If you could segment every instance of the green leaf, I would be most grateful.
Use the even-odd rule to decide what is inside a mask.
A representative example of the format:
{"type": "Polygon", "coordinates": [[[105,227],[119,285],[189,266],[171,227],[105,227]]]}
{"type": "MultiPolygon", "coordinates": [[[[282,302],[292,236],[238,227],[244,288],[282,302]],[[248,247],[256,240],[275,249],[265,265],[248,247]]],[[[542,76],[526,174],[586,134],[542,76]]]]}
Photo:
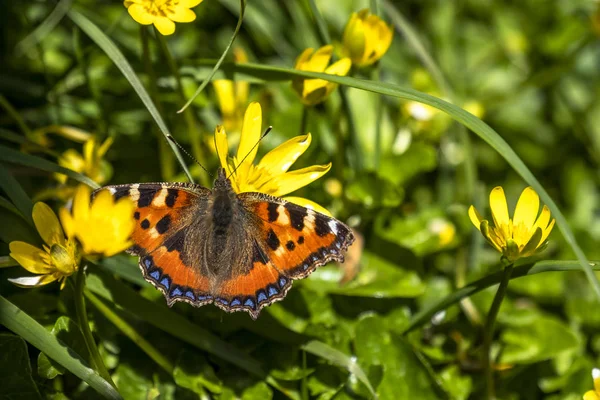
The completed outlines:
{"type": "Polygon", "coordinates": [[[589,266],[589,262],[578,243],[561,211],[541,184],[521,159],[502,137],[483,121],[459,107],[439,98],[415,90],[403,88],[394,84],[306,71],[302,71],[291,68],[268,66],[249,63],[224,65],[223,69],[229,69],[230,73],[239,72],[271,81],[284,79],[289,80],[295,77],[322,79],[335,83],[402,99],[416,101],[429,105],[446,113],[454,119],[471,130],[486,142],[504,158],[513,168],[537,193],[541,199],[549,208],[559,228],[568,244],[574,252],[588,280],[594,289],[596,296],[600,301],[600,283],[589,266]]]}
{"type": "Polygon", "coordinates": [[[100,394],[106,398],[111,399],[122,399],[117,391],[95,371],[89,367],[85,361],[72,349],[49,332],[42,326],[25,313],[0,295],[0,323],[23,338],[33,346],[39,349],[72,373],[87,383],[100,394]]]}
{"type": "Polygon", "coordinates": [[[377,395],[367,376],[356,361],[356,359],[348,356],[342,352],[322,342],[316,341],[310,341],[302,346],[302,348],[309,353],[320,357],[328,361],[334,365],[344,368],[366,386],[370,393],[375,397],[377,397],[377,395]]]}
{"type": "Polygon", "coordinates": [[[419,256],[424,256],[439,251],[444,243],[442,241],[442,235],[445,229],[453,229],[453,225],[445,216],[444,212],[441,209],[429,208],[404,216],[389,216],[381,214],[376,218],[375,225],[375,231],[378,236],[392,243],[396,243],[402,247],[409,249],[419,256]]]}
{"type": "Polygon", "coordinates": [[[233,34],[228,44],[220,57],[209,74],[197,89],[192,96],[186,103],[178,112],[179,113],[184,112],[195,99],[212,80],[215,74],[219,69],[230,49],[237,36],[242,25],[244,15],[246,7],[247,0],[240,0],[240,10],[237,24],[233,34]]]}
{"type": "Polygon", "coordinates": [[[212,367],[204,357],[196,352],[184,351],[180,355],[173,373],[173,377],[177,385],[188,389],[200,395],[204,395],[206,389],[213,393],[221,393],[222,389],[222,384],[216,375],[212,367]]]}
{"type": "Polygon", "coordinates": [[[453,400],[467,400],[472,391],[472,387],[473,385],[471,377],[465,374],[462,374],[460,368],[456,365],[452,365],[442,370],[439,375],[441,381],[444,388],[450,395],[453,400]]]}
{"type": "Polygon", "coordinates": [[[381,159],[379,170],[377,172],[379,176],[397,185],[404,185],[412,178],[416,176],[420,173],[431,171],[437,166],[437,152],[435,148],[429,144],[417,142],[413,144],[403,153],[399,155],[387,155],[381,159]]]}
{"type": "Polygon", "coordinates": [[[506,326],[501,335],[501,340],[504,344],[500,358],[500,363],[516,364],[533,363],[554,358],[561,354],[576,350],[581,346],[581,339],[571,328],[557,318],[529,309],[513,310],[509,315],[505,315],[498,321],[506,326]]]}
{"type": "Polygon", "coordinates": [[[366,367],[379,366],[383,368],[383,375],[380,383],[377,388],[377,394],[383,399],[440,399],[439,395],[434,389],[435,384],[431,380],[429,373],[423,366],[409,345],[401,336],[391,333],[387,328],[384,320],[379,317],[373,315],[361,319],[356,326],[355,343],[356,355],[360,364],[366,367]]]}
{"type": "Polygon", "coordinates": [[[129,82],[138,95],[149,112],[154,119],[177,158],[190,182],[194,181],[176,145],[169,139],[170,133],[164,121],[140,80],[127,60],[122,53],[107,35],[91,21],[83,15],[73,9],[68,12],[68,17],[101,48],[113,62],[129,82]]]}
{"type": "Polygon", "coordinates": [[[21,338],[11,334],[1,333],[0,338],[0,399],[5,400],[19,400],[42,399],[37,387],[32,377],[32,372],[26,342],[21,338]]]}
{"type": "MultiPolygon", "coordinates": [[[[65,316],[61,316],[57,320],[50,333],[55,336],[87,361],[90,359],[83,335],[78,325],[69,318],[65,316]]],[[[53,360],[49,359],[43,352],[38,355],[38,373],[42,378],[49,379],[54,379],[57,375],[61,375],[65,372],[65,368],[53,360]]]]}
{"type": "MultiPolygon", "coordinates": [[[[44,171],[63,174],[89,186],[94,189],[100,188],[98,184],[86,176],[61,166],[55,163],[36,156],[31,155],[19,152],[13,149],[0,145],[0,161],[2,161],[39,169],[44,171]]],[[[17,206],[20,206],[16,203],[17,206]]]]}
{"type": "Polygon", "coordinates": [[[415,272],[406,270],[366,250],[361,257],[359,274],[351,282],[341,286],[340,282],[343,276],[343,271],[339,266],[335,265],[318,268],[311,276],[310,280],[306,281],[302,284],[318,293],[331,293],[340,295],[382,298],[407,298],[420,296],[425,291],[425,286],[415,272]]]}
{"type": "Polygon", "coordinates": [[[375,173],[366,175],[362,175],[347,186],[345,193],[348,199],[354,202],[359,203],[368,209],[378,209],[382,207],[396,207],[401,204],[404,194],[403,190],[386,179],[379,178],[375,173]]]}

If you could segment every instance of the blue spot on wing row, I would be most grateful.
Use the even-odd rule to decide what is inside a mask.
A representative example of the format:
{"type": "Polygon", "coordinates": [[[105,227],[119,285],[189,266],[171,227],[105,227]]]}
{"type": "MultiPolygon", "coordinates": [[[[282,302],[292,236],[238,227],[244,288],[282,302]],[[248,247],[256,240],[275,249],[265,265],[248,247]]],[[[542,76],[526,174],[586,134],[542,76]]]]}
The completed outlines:
{"type": "Polygon", "coordinates": [[[141,259],[140,264],[145,271],[145,278],[150,281],[156,286],[164,290],[165,297],[169,300],[179,298],[187,300],[203,302],[207,300],[211,300],[213,297],[206,294],[196,294],[192,288],[179,285],[173,283],[171,277],[162,271],[164,270],[155,264],[152,256],[146,256],[141,259]]]}
{"type": "Polygon", "coordinates": [[[237,308],[238,307],[247,307],[254,311],[256,310],[258,306],[271,300],[282,294],[283,289],[289,282],[288,277],[280,276],[276,282],[269,284],[266,288],[257,290],[254,296],[244,297],[234,297],[229,300],[219,297],[214,300],[225,307],[237,308]]]}

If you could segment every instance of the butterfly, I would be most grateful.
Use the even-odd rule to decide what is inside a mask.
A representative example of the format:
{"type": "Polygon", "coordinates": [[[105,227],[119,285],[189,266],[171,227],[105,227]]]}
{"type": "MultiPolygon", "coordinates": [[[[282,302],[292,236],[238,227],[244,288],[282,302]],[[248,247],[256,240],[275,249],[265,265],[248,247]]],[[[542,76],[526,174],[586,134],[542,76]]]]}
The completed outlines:
{"type": "Polygon", "coordinates": [[[285,297],[294,280],[305,278],[318,267],[332,261],[343,262],[345,252],[354,240],[351,229],[340,221],[313,210],[267,194],[251,192],[235,193],[224,169],[220,169],[212,190],[193,183],[142,183],[107,186],[97,190],[110,190],[115,200],[127,196],[136,204],[134,215],[136,226],[132,235],[133,245],[127,252],[139,257],[139,266],[145,279],[163,293],[169,306],[180,300],[199,307],[211,303],[228,312],[247,311],[254,320],[258,317],[261,309],[285,297]]]}

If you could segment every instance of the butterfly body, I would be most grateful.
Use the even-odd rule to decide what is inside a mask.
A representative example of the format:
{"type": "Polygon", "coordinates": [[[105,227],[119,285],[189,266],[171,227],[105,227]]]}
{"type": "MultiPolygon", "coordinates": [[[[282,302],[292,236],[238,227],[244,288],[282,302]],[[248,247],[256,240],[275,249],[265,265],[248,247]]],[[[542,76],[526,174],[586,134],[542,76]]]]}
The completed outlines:
{"type": "Polygon", "coordinates": [[[307,276],[317,267],[332,261],[343,262],[343,254],[354,240],[351,230],[344,224],[335,219],[276,197],[260,193],[235,193],[224,171],[220,169],[212,191],[197,184],[179,183],[152,183],[109,186],[98,190],[109,190],[116,199],[128,195],[137,205],[134,217],[137,221],[132,237],[134,245],[128,252],[140,257],[139,264],[145,279],[163,292],[169,305],[181,300],[197,307],[211,303],[226,311],[247,311],[255,320],[263,307],[284,298],[293,281],[307,276]]]}

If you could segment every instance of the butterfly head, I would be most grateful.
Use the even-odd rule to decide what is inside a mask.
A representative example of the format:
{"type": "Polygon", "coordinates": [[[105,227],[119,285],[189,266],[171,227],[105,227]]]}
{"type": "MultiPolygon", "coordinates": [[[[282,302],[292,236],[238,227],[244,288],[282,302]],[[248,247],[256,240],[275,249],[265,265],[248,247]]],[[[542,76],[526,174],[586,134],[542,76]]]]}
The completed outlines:
{"type": "Polygon", "coordinates": [[[232,185],[230,179],[228,178],[227,177],[225,169],[221,168],[218,171],[217,178],[214,183],[214,188],[217,189],[232,189],[232,185]]]}

